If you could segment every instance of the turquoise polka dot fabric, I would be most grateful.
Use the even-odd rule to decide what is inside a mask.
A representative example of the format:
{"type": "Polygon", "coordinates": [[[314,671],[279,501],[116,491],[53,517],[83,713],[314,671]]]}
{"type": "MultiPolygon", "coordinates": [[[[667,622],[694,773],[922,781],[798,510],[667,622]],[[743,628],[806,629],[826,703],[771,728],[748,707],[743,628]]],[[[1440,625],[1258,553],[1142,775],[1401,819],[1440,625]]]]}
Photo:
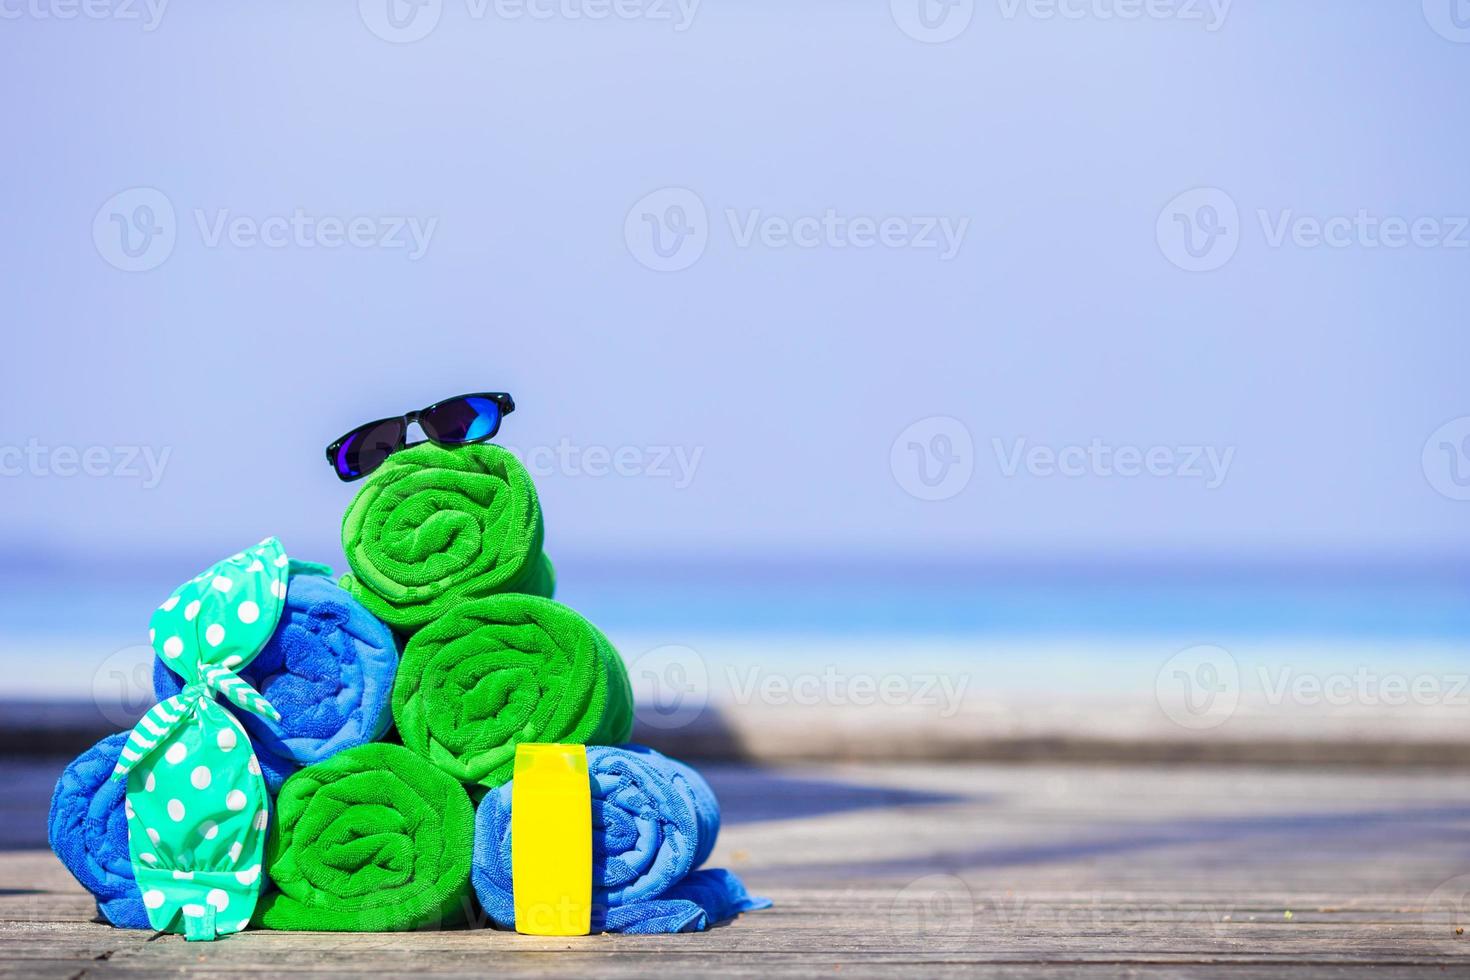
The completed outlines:
{"type": "Polygon", "coordinates": [[[262,861],[270,804],[260,767],[245,730],[217,698],[274,721],[280,717],[270,703],[236,673],[265,646],[281,617],[291,572],[331,573],[322,566],[291,562],[277,539],[268,539],[214,565],[175,590],[152,616],[149,639],[162,661],[185,681],[183,691],[152,708],[135,727],[121,753],[113,778],[127,779],[126,804],[131,861],[151,926],[159,931],[182,932],[189,940],[208,940],[247,928],[263,883],[262,861]]]}

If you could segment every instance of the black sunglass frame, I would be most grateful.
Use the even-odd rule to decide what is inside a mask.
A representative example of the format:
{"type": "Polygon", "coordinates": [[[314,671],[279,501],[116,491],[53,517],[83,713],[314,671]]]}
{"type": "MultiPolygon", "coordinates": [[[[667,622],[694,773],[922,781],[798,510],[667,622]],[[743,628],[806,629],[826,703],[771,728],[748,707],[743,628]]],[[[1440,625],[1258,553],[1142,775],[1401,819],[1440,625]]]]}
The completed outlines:
{"type": "Polygon", "coordinates": [[[515,411],[515,404],[511,394],[504,392],[471,392],[441,399],[423,409],[407,412],[399,416],[389,416],[356,426],[331,443],[325,450],[327,460],[340,480],[344,482],[352,482],[367,476],[371,470],[352,476],[344,476],[337,467],[336,460],[337,453],[345,442],[358,433],[389,422],[401,422],[400,434],[396,445],[390,450],[389,455],[426,441],[441,445],[452,446],[476,444],[494,438],[505,416],[515,411]],[[424,430],[426,439],[411,443],[407,443],[407,432],[411,424],[420,422],[420,418],[449,403],[471,398],[479,398],[494,401],[499,409],[495,427],[486,435],[473,439],[451,442],[442,442],[429,436],[428,431],[424,430]]]}

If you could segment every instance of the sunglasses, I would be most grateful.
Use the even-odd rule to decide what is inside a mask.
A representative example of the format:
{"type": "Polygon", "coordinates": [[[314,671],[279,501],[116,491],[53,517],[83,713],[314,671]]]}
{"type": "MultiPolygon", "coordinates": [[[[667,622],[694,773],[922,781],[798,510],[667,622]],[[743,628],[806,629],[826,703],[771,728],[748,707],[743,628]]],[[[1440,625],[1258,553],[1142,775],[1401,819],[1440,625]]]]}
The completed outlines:
{"type": "Polygon", "coordinates": [[[486,441],[497,434],[503,416],[514,411],[514,401],[508,393],[492,392],[461,395],[440,401],[426,408],[396,417],[369,422],[350,431],[327,447],[326,456],[340,480],[346,482],[360,479],[379,467],[390,455],[406,447],[407,429],[416,421],[429,441],[444,446],[464,445],[486,441]]]}

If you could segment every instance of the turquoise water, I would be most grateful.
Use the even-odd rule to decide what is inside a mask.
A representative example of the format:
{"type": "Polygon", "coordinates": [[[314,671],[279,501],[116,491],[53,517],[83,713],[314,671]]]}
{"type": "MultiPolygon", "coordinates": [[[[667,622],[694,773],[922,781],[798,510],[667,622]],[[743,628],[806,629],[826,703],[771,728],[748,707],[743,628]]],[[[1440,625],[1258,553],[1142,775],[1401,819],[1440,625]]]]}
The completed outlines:
{"type": "MultiPolygon", "coordinates": [[[[1261,571],[1176,568],[965,569],[870,567],[836,565],[640,567],[623,571],[609,564],[561,564],[559,597],[610,631],[851,635],[889,632],[916,636],[1063,637],[1111,638],[1185,633],[1211,637],[1463,640],[1470,637],[1470,580],[1457,569],[1270,569],[1261,571]]],[[[0,636],[115,635],[128,641],[144,632],[151,609],[170,589],[168,572],[144,569],[128,574],[99,575],[93,580],[71,576],[0,576],[0,636]]]]}

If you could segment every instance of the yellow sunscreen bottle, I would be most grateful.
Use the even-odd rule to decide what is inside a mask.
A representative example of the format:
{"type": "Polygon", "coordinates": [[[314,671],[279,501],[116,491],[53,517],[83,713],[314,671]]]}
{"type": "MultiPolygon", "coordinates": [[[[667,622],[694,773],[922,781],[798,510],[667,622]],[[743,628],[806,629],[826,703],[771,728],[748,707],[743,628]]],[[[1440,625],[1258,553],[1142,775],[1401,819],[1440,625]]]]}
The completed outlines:
{"type": "Polygon", "coordinates": [[[591,827],[591,796],[585,745],[523,743],[517,746],[512,786],[511,825],[513,893],[517,933],[551,936],[587,935],[590,930],[592,858],[591,827]]]}

